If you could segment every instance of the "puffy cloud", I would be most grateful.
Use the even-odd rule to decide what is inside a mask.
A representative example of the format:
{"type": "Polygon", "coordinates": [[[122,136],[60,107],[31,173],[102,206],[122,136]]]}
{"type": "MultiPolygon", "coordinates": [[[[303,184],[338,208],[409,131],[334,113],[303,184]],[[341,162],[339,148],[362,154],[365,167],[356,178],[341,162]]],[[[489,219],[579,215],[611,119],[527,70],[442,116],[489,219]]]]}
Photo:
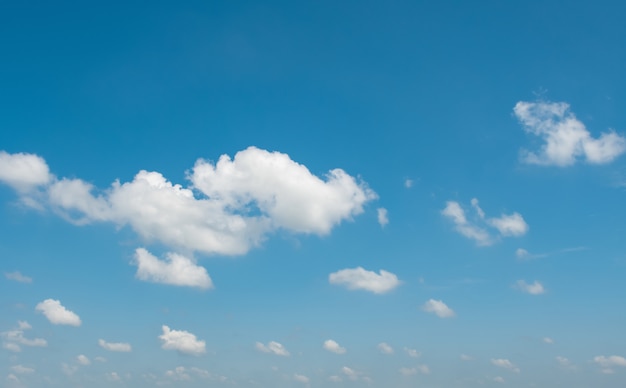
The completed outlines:
{"type": "Polygon", "coordinates": [[[77,362],[82,365],[90,365],[91,363],[91,362],[87,356],[80,354],[82,355],[77,356],[77,362]]]}
{"type": "Polygon", "coordinates": [[[337,285],[343,285],[352,290],[365,290],[378,294],[382,294],[392,290],[401,284],[396,275],[381,269],[378,274],[373,271],[368,271],[361,267],[350,269],[345,269],[329,274],[329,283],[337,285]]]}
{"type": "Polygon", "coordinates": [[[22,274],[18,271],[14,271],[14,272],[7,273],[5,272],[4,274],[6,279],[7,279],[23,283],[32,283],[32,278],[24,275],[22,274]]]}
{"type": "Polygon", "coordinates": [[[388,213],[387,209],[383,208],[379,208],[377,209],[377,213],[378,223],[383,227],[385,227],[389,222],[388,217],[388,213]]]}
{"type": "Polygon", "coordinates": [[[442,210],[442,214],[453,222],[457,231],[465,237],[474,240],[480,246],[490,246],[498,239],[485,228],[490,227],[497,230],[500,236],[505,237],[518,237],[527,233],[529,227],[521,215],[516,212],[508,215],[504,214],[499,217],[490,218],[486,216],[477,199],[473,198],[471,201],[471,205],[475,212],[477,217],[474,221],[468,220],[465,211],[457,201],[450,201],[446,202],[446,207],[442,210]]]}
{"type": "MultiPolygon", "coordinates": [[[[262,242],[266,235],[280,228],[295,233],[328,235],[333,227],[362,213],[365,204],[378,196],[364,183],[354,178],[341,169],[332,169],[323,179],[311,174],[306,167],[291,160],[288,155],[250,147],[237,153],[233,159],[223,154],[216,164],[199,159],[188,176],[191,185],[187,187],[170,182],[159,172],[139,171],[132,181],[123,183],[116,180],[108,190],[99,191],[92,185],[79,179],[38,178],[34,183],[45,186],[42,195],[55,211],[73,223],[80,225],[95,222],[111,222],[119,227],[128,226],[147,241],[154,241],[189,252],[230,255],[244,254],[262,242]]],[[[14,178],[2,180],[17,188],[24,186],[14,178]]],[[[44,164],[43,159],[32,155],[44,164]]]]}
{"type": "Polygon", "coordinates": [[[605,367],[609,367],[616,366],[626,367],[626,358],[619,356],[614,355],[612,356],[598,356],[594,357],[593,361],[601,366],[605,367]]]}
{"type": "Polygon", "coordinates": [[[605,164],[610,162],[626,151],[626,139],[613,131],[603,133],[597,138],[593,138],[585,126],[570,110],[569,104],[562,102],[558,103],[546,102],[519,102],[514,106],[514,112],[527,133],[540,137],[545,142],[537,152],[522,150],[522,160],[528,164],[553,165],[563,167],[575,164],[578,159],[582,158],[590,164],[605,164]]]}
{"type": "Polygon", "coordinates": [[[168,350],[176,350],[181,353],[192,355],[200,355],[206,352],[206,345],[205,341],[197,339],[195,335],[189,332],[185,331],[171,330],[168,326],[164,325],[162,327],[163,334],[159,338],[162,342],[162,348],[168,350]]]}
{"type": "Polygon", "coordinates": [[[108,372],[110,373],[106,373],[106,376],[109,381],[116,382],[121,381],[121,378],[117,372],[108,372]]]}
{"type": "Polygon", "coordinates": [[[491,363],[495,366],[503,368],[509,370],[513,372],[518,373],[520,372],[520,369],[513,364],[512,362],[507,359],[491,359],[491,363]]]}
{"type": "Polygon", "coordinates": [[[106,350],[114,352],[131,352],[132,348],[130,344],[126,343],[109,343],[102,339],[99,339],[98,343],[100,347],[101,347],[106,350]]]}
{"type": "Polygon", "coordinates": [[[417,358],[421,356],[421,353],[419,352],[415,349],[413,349],[405,347],[404,349],[408,356],[415,358],[417,358]]]}
{"type": "Polygon", "coordinates": [[[299,374],[295,373],[297,374],[294,374],[294,380],[303,383],[308,384],[310,381],[310,379],[306,376],[299,374]]]}
{"type": "Polygon", "coordinates": [[[455,316],[455,312],[450,308],[443,302],[440,300],[429,299],[422,307],[422,310],[429,313],[435,313],[438,317],[443,318],[450,318],[455,316]]]}
{"type": "Polygon", "coordinates": [[[138,266],[136,276],[138,279],[155,283],[159,283],[180,286],[196,287],[203,289],[209,289],[214,287],[211,279],[205,268],[197,265],[190,259],[177,253],[167,253],[165,261],[160,260],[142,247],[135,250],[135,259],[133,263],[138,266]]]}
{"type": "Polygon", "coordinates": [[[258,351],[265,353],[269,353],[281,356],[289,356],[290,354],[283,345],[275,341],[271,341],[266,345],[260,342],[256,342],[255,346],[258,351]]]}
{"type": "Polygon", "coordinates": [[[64,307],[59,300],[47,299],[38,304],[36,307],[36,311],[42,312],[47,319],[53,324],[61,325],[80,326],[82,322],[78,315],[64,307]]]}
{"type": "Polygon", "coordinates": [[[48,166],[43,158],[33,154],[22,153],[10,154],[4,151],[0,151],[0,181],[10,186],[16,190],[23,193],[29,191],[38,186],[47,184],[51,179],[48,166]]]}
{"type": "Polygon", "coordinates": [[[11,370],[18,374],[31,374],[35,372],[36,371],[32,368],[26,367],[22,365],[16,365],[11,367],[11,370]]]}
{"type": "Polygon", "coordinates": [[[342,354],[346,353],[346,348],[342,347],[335,341],[331,339],[324,341],[323,347],[325,350],[338,354],[342,354]]]}
{"type": "Polygon", "coordinates": [[[518,280],[515,287],[521,291],[532,295],[539,295],[545,293],[545,289],[541,283],[537,281],[531,284],[526,283],[524,280],[518,280]]]}
{"type": "Polygon", "coordinates": [[[384,342],[377,344],[378,351],[379,350],[381,353],[386,354],[393,354],[394,352],[393,348],[388,344],[384,342]]]}
{"type": "Polygon", "coordinates": [[[18,321],[18,329],[4,332],[0,332],[0,336],[3,340],[3,347],[10,351],[17,352],[21,352],[21,346],[38,347],[43,347],[47,346],[47,340],[39,338],[31,339],[24,337],[24,331],[31,329],[30,323],[23,321],[18,321]]]}

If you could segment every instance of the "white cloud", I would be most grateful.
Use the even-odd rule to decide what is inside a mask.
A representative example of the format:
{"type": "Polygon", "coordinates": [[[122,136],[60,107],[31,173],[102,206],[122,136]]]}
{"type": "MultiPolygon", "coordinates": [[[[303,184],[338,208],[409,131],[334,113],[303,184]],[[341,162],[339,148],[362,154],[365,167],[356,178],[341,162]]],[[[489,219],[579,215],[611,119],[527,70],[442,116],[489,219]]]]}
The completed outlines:
{"type": "Polygon", "coordinates": [[[565,357],[561,356],[558,356],[555,358],[561,367],[568,369],[574,370],[575,368],[574,364],[573,366],[570,360],[565,357]]]}
{"type": "Polygon", "coordinates": [[[155,283],[159,283],[180,286],[196,287],[203,289],[210,289],[214,287],[211,279],[205,268],[197,265],[190,259],[177,253],[167,253],[165,261],[159,259],[143,248],[138,248],[135,252],[135,259],[132,263],[138,266],[136,276],[138,279],[155,283]]]}
{"type": "Polygon", "coordinates": [[[516,284],[516,288],[523,292],[533,295],[539,295],[545,293],[545,289],[541,283],[537,281],[531,284],[526,283],[524,280],[518,280],[516,284]]]}
{"type": "Polygon", "coordinates": [[[206,345],[205,341],[197,339],[195,335],[189,332],[185,331],[171,330],[168,326],[164,325],[162,326],[163,334],[159,338],[162,342],[162,348],[168,350],[176,350],[181,353],[192,355],[199,355],[206,352],[206,345]]]}
{"type": "Polygon", "coordinates": [[[421,356],[421,353],[419,352],[415,349],[413,349],[405,347],[404,349],[408,356],[415,358],[417,358],[421,356]]]}
{"type": "Polygon", "coordinates": [[[342,380],[343,379],[339,376],[335,375],[330,375],[332,376],[329,376],[328,380],[332,382],[341,382],[342,380]]]}
{"type": "Polygon", "coordinates": [[[0,182],[3,182],[20,192],[26,192],[38,186],[47,184],[51,179],[48,167],[44,159],[36,155],[24,153],[9,154],[4,151],[0,151],[0,182]]]}
{"type": "Polygon", "coordinates": [[[403,376],[407,376],[416,375],[417,373],[417,369],[415,368],[402,367],[399,371],[403,376]]]}
{"type": "Polygon", "coordinates": [[[324,341],[323,347],[325,350],[338,354],[342,354],[346,353],[346,348],[342,347],[335,341],[331,339],[324,341]]]}
{"type": "Polygon", "coordinates": [[[352,369],[346,366],[343,366],[341,370],[345,376],[346,375],[350,380],[357,380],[359,375],[359,373],[352,369]]]}
{"type": "Polygon", "coordinates": [[[598,356],[594,357],[593,362],[594,362],[606,370],[611,370],[607,373],[612,373],[612,367],[626,367],[626,358],[621,356],[613,355],[611,356],[598,356]]]}
{"type": "Polygon", "coordinates": [[[460,359],[463,361],[472,361],[474,360],[473,357],[470,356],[465,354],[461,354],[460,359]]]}
{"type": "Polygon", "coordinates": [[[82,322],[78,315],[62,306],[59,300],[47,299],[38,304],[36,307],[36,311],[42,312],[47,319],[53,324],[61,325],[80,326],[82,322]]]}
{"type": "Polygon", "coordinates": [[[387,209],[383,208],[378,208],[377,210],[377,214],[378,222],[381,226],[381,227],[385,227],[389,222],[387,209]]]}
{"type": "Polygon", "coordinates": [[[310,379],[306,376],[299,374],[295,373],[297,374],[294,374],[294,380],[295,380],[302,383],[308,384],[310,381],[310,379]]]}
{"type": "Polygon", "coordinates": [[[18,329],[4,332],[0,332],[0,336],[3,340],[3,347],[8,350],[14,352],[21,352],[21,346],[38,347],[43,347],[47,346],[47,341],[41,338],[29,339],[24,337],[24,331],[32,328],[29,323],[25,321],[18,321],[18,329]]]}
{"type": "Polygon", "coordinates": [[[19,385],[20,381],[19,378],[13,374],[9,374],[7,377],[7,381],[13,382],[14,383],[18,383],[19,385]]]}
{"type": "Polygon", "coordinates": [[[462,235],[473,240],[480,246],[489,246],[498,240],[493,236],[485,227],[490,227],[497,230],[500,236],[505,237],[518,237],[526,234],[529,228],[528,225],[520,214],[516,212],[508,215],[504,214],[499,217],[490,218],[486,216],[477,199],[473,198],[471,201],[471,205],[476,214],[476,219],[473,221],[468,220],[465,212],[459,203],[455,201],[450,201],[446,202],[446,207],[442,210],[442,214],[453,222],[457,231],[462,235]]]}
{"type": "Polygon", "coordinates": [[[537,152],[522,150],[522,160],[528,164],[553,165],[563,167],[575,164],[578,159],[582,158],[590,164],[605,164],[610,162],[626,151],[626,139],[613,131],[603,133],[597,138],[593,138],[582,122],[571,112],[567,103],[535,102],[519,102],[514,106],[514,112],[527,133],[540,137],[545,142],[537,152]]]}
{"type": "Polygon", "coordinates": [[[542,340],[544,343],[549,344],[554,344],[554,340],[552,338],[548,337],[544,337],[542,340]]]}
{"type": "Polygon", "coordinates": [[[513,236],[517,237],[526,234],[529,228],[522,216],[518,213],[514,213],[510,215],[503,215],[498,218],[492,218],[488,220],[488,223],[494,227],[499,231],[502,236],[513,236]]]}
{"type": "Polygon", "coordinates": [[[331,284],[342,285],[346,286],[349,290],[366,290],[378,294],[382,294],[390,291],[399,286],[401,283],[395,274],[388,272],[384,270],[380,270],[378,275],[375,271],[368,271],[361,267],[350,269],[345,269],[329,274],[329,281],[331,284]]]}
{"type": "Polygon", "coordinates": [[[412,187],[414,183],[413,180],[407,178],[406,180],[405,178],[404,185],[407,189],[412,187]]]}
{"type": "Polygon", "coordinates": [[[109,343],[102,339],[99,339],[98,342],[99,346],[106,350],[114,352],[131,352],[132,348],[130,344],[126,343],[109,343]]]}
{"type": "Polygon", "coordinates": [[[515,253],[517,258],[519,259],[523,259],[529,256],[530,254],[528,251],[522,248],[518,248],[515,253]]]}
{"type": "Polygon", "coordinates": [[[102,363],[106,362],[107,360],[106,358],[99,356],[97,357],[95,357],[94,360],[102,363]]]}
{"type": "Polygon", "coordinates": [[[270,353],[281,356],[289,356],[290,354],[283,345],[275,341],[271,341],[266,345],[260,342],[256,342],[255,346],[257,350],[266,353],[270,353]]]}
{"type": "Polygon", "coordinates": [[[35,372],[36,371],[32,368],[26,367],[22,365],[16,365],[11,367],[11,370],[18,374],[31,374],[35,372]]]}
{"type": "Polygon", "coordinates": [[[501,383],[505,383],[505,379],[504,378],[500,376],[497,376],[493,378],[493,381],[496,382],[501,383]]]}
{"type": "Polygon", "coordinates": [[[455,316],[454,311],[450,308],[443,302],[440,300],[429,299],[422,307],[423,311],[436,314],[439,318],[450,318],[455,316]]]}
{"type": "Polygon", "coordinates": [[[378,349],[381,353],[386,354],[393,354],[394,352],[393,348],[391,346],[384,342],[377,344],[377,346],[378,349]]]}
{"type": "Polygon", "coordinates": [[[513,372],[518,373],[520,372],[520,369],[507,359],[491,359],[491,363],[495,366],[503,368],[509,370],[513,372]]]}
{"type": "Polygon", "coordinates": [[[415,375],[419,373],[425,375],[430,374],[430,370],[428,366],[426,365],[419,365],[416,367],[410,367],[412,368],[404,367],[399,369],[400,373],[404,376],[410,376],[415,375]]]}
{"type": "Polygon", "coordinates": [[[110,372],[106,374],[106,376],[109,381],[116,382],[121,381],[121,378],[117,372],[110,372]]]}
{"type": "Polygon", "coordinates": [[[14,271],[14,272],[7,273],[5,272],[4,274],[6,279],[7,279],[23,283],[32,283],[32,278],[24,275],[22,274],[18,271],[14,271]]]}
{"type": "Polygon", "coordinates": [[[91,363],[91,362],[87,356],[81,354],[77,356],[77,362],[82,365],[90,365],[91,363]]]}
{"type": "MultiPolygon", "coordinates": [[[[124,183],[116,181],[107,190],[99,191],[92,185],[79,179],[51,178],[35,180],[37,184],[46,185],[41,194],[54,211],[70,221],[80,225],[95,222],[111,222],[119,227],[128,226],[147,241],[154,241],[189,252],[230,255],[244,254],[262,242],[266,235],[278,229],[282,229],[295,233],[326,235],[337,225],[363,212],[363,206],[378,196],[364,184],[340,169],[332,170],[322,179],[312,174],[306,167],[291,160],[288,155],[250,147],[237,153],[233,159],[223,154],[216,164],[199,159],[188,176],[191,185],[187,187],[167,181],[159,172],[139,171],[132,181],[124,183]]],[[[15,180],[3,180],[16,187],[15,180]]]]}
{"type": "Polygon", "coordinates": [[[74,365],[70,365],[66,363],[62,363],[61,366],[62,371],[66,376],[70,376],[74,375],[77,371],[78,370],[78,366],[74,365]]]}

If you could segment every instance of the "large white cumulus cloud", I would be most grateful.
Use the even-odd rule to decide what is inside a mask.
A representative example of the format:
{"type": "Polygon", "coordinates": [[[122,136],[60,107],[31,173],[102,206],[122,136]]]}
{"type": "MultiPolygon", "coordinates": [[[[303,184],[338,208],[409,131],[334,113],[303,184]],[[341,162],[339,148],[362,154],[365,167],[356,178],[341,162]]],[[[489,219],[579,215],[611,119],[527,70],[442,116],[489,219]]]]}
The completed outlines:
{"type": "Polygon", "coordinates": [[[303,165],[296,163],[286,154],[251,147],[239,152],[232,158],[223,154],[215,164],[205,160],[198,160],[187,176],[191,184],[187,187],[170,182],[159,172],[139,171],[131,182],[114,182],[107,190],[101,190],[80,179],[55,178],[49,174],[47,163],[37,155],[1,153],[0,158],[0,180],[20,191],[37,189],[41,201],[69,220],[77,224],[100,222],[110,222],[120,227],[128,226],[148,241],[156,241],[183,251],[230,255],[243,254],[261,243],[267,234],[277,229],[283,229],[296,233],[326,235],[339,223],[363,212],[363,206],[378,196],[364,184],[340,169],[332,169],[323,179],[314,175],[303,165]],[[24,166],[27,178],[15,178],[10,166],[17,163],[24,166]]]}

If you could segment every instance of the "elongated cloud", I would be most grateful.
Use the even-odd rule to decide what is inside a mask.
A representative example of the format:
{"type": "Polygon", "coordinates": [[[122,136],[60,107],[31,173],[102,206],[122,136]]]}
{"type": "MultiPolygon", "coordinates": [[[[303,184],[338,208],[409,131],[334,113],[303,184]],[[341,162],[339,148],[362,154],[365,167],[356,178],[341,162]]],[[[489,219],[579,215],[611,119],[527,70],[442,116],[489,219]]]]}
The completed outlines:
{"type": "Polygon", "coordinates": [[[394,351],[392,347],[388,344],[386,342],[382,342],[377,345],[378,350],[382,353],[385,354],[389,355],[394,353],[394,351]]]}
{"type": "Polygon", "coordinates": [[[269,353],[274,354],[280,356],[290,356],[290,354],[283,345],[275,341],[271,341],[266,345],[260,342],[256,342],[255,346],[258,351],[265,353],[269,353]]]}
{"type": "Polygon", "coordinates": [[[602,373],[609,374],[614,374],[614,367],[626,367],[626,358],[621,356],[613,355],[611,356],[598,356],[594,357],[593,362],[600,366],[602,369],[602,373]]]}
{"type": "Polygon", "coordinates": [[[551,165],[563,167],[575,164],[577,160],[581,159],[591,164],[605,164],[612,161],[626,151],[626,139],[613,131],[603,133],[597,138],[593,137],[582,122],[571,112],[569,104],[562,102],[558,103],[546,102],[517,102],[513,111],[527,133],[537,136],[544,142],[538,151],[522,150],[522,161],[530,164],[545,165],[551,165]]]}
{"type": "Polygon", "coordinates": [[[197,356],[206,353],[206,343],[202,340],[198,340],[196,336],[190,332],[184,331],[173,330],[164,324],[162,327],[163,334],[159,338],[162,342],[162,348],[168,350],[175,350],[181,353],[197,356]]]}
{"type": "Polygon", "coordinates": [[[130,344],[126,343],[113,343],[107,342],[103,339],[99,339],[98,343],[100,347],[101,347],[106,350],[114,352],[131,352],[132,348],[130,344]]]}
{"type": "Polygon", "coordinates": [[[473,220],[469,220],[465,211],[457,201],[448,201],[445,207],[442,211],[442,215],[450,220],[454,223],[456,231],[465,237],[475,241],[478,246],[487,246],[491,245],[497,241],[499,237],[517,237],[522,236],[528,232],[529,228],[522,215],[516,212],[509,214],[503,214],[499,217],[487,217],[484,211],[479,205],[478,199],[474,198],[471,201],[471,205],[476,215],[473,220]],[[493,229],[497,230],[499,236],[493,234],[493,229]],[[491,228],[491,231],[487,228],[491,228]]]}
{"type": "Polygon", "coordinates": [[[441,318],[450,318],[455,316],[455,312],[444,303],[443,301],[439,300],[430,299],[422,306],[422,310],[426,312],[434,314],[441,318]]]}
{"type": "Polygon", "coordinates": [[[513,372],[518,373],[520,372],[520,369],[511,362],[510,360],[506,359],[491,359],[491,363],[495,366],[506,369],[513,372]]]}
{"type": "Polygon", "coordinates": [[[20,273],[22,272],[17,271],[13,271],[15,272],[6,273],[4,274],[7,279],[15,281],[22,283],[32,283],[32,278],[24,275],[20,273]]]}
{"type": "Polygon", "coordinates": [[[134,264],[138,266],[136,276],[138,279],[150,282],[157,283],[180,286],[194,287],[204,289],[208,289],[213,288],[213,283],[205,268],[197,265],[190,259],[177,253],[167,253],[165,261],[160,260],[142,247],[135,250],[135,257],[134,264]]]}
{"type": "MultiPolygon", "coordinates": [[[[49,175],[45,161],[36,155],[27,156],[32,164],[36,164],[41,172],[23,182],[18,175],[0,174],[0,180],[21,192],[37,188],[40,200],[66,219],[78,225],[100,222],[113,223],[119,227],[128,226],[147,241],[155,241],[186,252],[202,252],[208,254],[239,255],[260,244],[270,232],[280,229],[295,233],[326,235],[337,225],[363,212],[365,204],[378,197],[365,183],[354,178],[341,169],[332,169],[323,179],[313,175],[306,167],[291,160],[288,155],[250,147],[237,153],[233,159],[223,154],[216,164],[199,159],[187,177],[191,184],[187,187],[170,182],[159,172],[139,171],[131,182],[114,182],[111,187],[103,191],[80,179],[56,178],[49,175]]],[[[4,154],[5,163],[0,162],[0,170],[10,171],[11,162],[25,158],[22,154],[4,154]]]]}
{"type": "Polygon", "coordinates": [[[381,226],[381,227],[385,227],[389,222],[387,209],[383,208],[378,208],[377,210],[377,214],[378,222],[381,226]]]}
{"type": "Polygon", "coordinates": [[[47,299],[38,304],[36,307],[36,311],[43,313],[44,315],[52,324],[61,325],[80,326],[82,322],[78,315],[64,307],[59,300],[47,299]]]}
{"type": "Polygon", "coordinates": [[[324,341],[323,347],[325,350],[338,354],[342,354],[346,353],[346,348],[342,347],[335,341],[331,339],[324,341]]]}
{"type": "Polygon", "coordinates": [[[350,290],[364,290],[379,294],[387,293],[400,285],[401,283],[396,275],[390,272],[381,269],[378,274],[373,271],[368,271],[361,267],[350,269],[345,269],[329,274],[329,282],[332,284],[344,286],[350,290]]]}

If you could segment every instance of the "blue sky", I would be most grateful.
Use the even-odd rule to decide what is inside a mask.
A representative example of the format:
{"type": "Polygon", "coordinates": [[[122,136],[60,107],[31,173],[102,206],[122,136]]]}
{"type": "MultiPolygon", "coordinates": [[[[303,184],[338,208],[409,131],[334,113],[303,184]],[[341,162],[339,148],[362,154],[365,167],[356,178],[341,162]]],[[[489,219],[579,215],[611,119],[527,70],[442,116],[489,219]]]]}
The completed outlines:
{"type": "Polygon", "coordinates": [[[619,1],[432,2],[239,2],[10,4],[0,12],[0,86],[0,366],[0,385],[10,387],[151,387],[155,386],[328,387],[439,387],[528,386],[609,387],[626,386],[625,229],[626,146],[625,5],[619,1]]]}

